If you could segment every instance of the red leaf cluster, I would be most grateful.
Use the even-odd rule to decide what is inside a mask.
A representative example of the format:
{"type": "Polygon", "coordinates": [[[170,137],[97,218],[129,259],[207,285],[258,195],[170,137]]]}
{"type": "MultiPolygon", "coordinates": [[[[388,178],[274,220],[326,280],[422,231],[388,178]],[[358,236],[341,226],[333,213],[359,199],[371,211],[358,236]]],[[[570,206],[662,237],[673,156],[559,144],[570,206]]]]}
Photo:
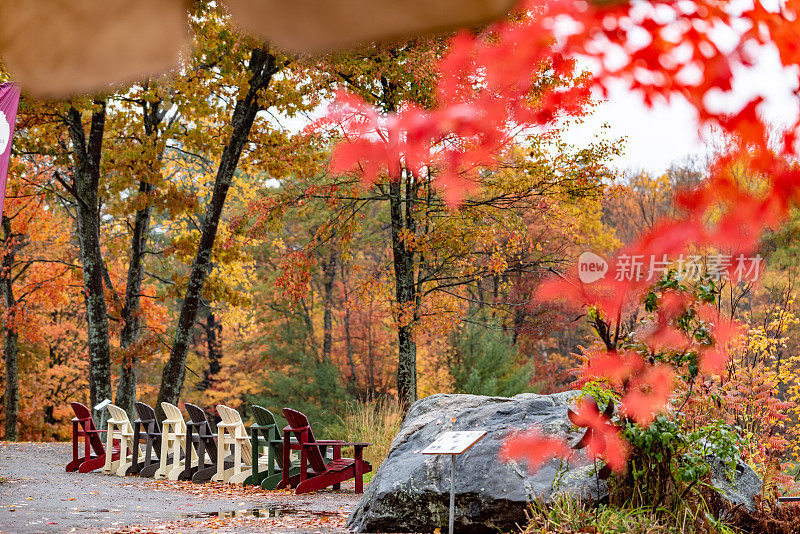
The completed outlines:
{"type": "Polygon", "coordinates": [[[664,409],[673,390],[675,378],[675,372],[669,365],[660,364],[658,365],[647,365],[643,371],[632,378],[621,401],[621,408],[624,414],[643,426],[649,425],[657,413],[664,409]]]}
{"type": "MultiPolygon", "coordinates": [[[[796,135],[800,122],[790,126],[777,147],[769,144],[767,125],[758,113],[763,99],[757,95],[731,115],[709,107],[709,94],[731,92],[735,72],[746,76],[753,65],[753,50],[775,45],[782,64],[797,75],[800,62],[800,0],[787,0],[774,10],[760,0],[743,4],[713,0],[687,0],[679,2],[609,2],[574,0],[530,0],[523,3],[516,18],[494,24],[479,36],[462,34],[453,40],[449,54],[440,62],[439,106],[431,110],[408,107],[386,118],[353,97],[340,97],[339,104],[351,114],[339,116],[346,137],[333,158],[334,170],[341,172],[359,167],[367,183],[376,180],[382,172],[397,180],[402,165],[411,173],[435,167],[441,191],[450,203],[457,203],[474,185],[479,167],[491,165],[514,131],[551,123],[562,114],[580,114],[591,88],[606,90],[610,82],[622,80],[648,104],[679,97],[691,103],[702,125],[715,125],[734,140],[733,149],[717,161],[707,182],[677,197],[683,216],[662,222],[608,263],[612,274],[619,267],[622,255],[670,259],[685,252],[690,244],[724,250],[731,255],[752,253],[764,229],[779,224],[800,197],[800,170],[791,160],[797,156],[796,135]],[[583,83],[564,86],[557,84],[541,93],[537,81],[544,67],[555,77],[572,77],[575,57],[589,58],[596,66],[583,83]],[[727,172],[733,163],[743,163],[764,182],[757,192],[748,190],[727,172]],[[734,37],[731,46],[721,46],[715,36],[724,31],[734,37]]],[[[641,366],[617,353],[595,363],[593,369],[615,380],[629,380],[629,388],[621,409],[630,417],[645,425],[668,399],[675,372],[666,366],[641,366]]],[[[627,307],[637,304],[649,282],[646,276],[582,284],[576,274],[543,283],[537,297],[543,300],[563,299],[581,306],[594,306],[605,318],[619,318],[627,307]]],[[[611,467],[622,468],[625,447],[616,429],[592,403],[583,403],[574,415],[577,424],[588,427],[586,445],[591,455],[604,457],[611,467]]],[[[726,346],[737,334],[738,326],[705,310],[714,326],[715,346],[701,350],[700,366],[704,373],[719,372],[726,359],[726,346]]],[[[688,340],[669,326],[671,317],[680,310],[682,304],[672,297],[664,304],[658,324],[646,339],[653,348],[683,348],[688,340]]],[[[539,441],[531,441],[539,455],[553,452],[539,441]]]]}
{"type": "Polygon", "coordinates": [[[628,446],[622,437],[619,427],[610,423],[610,414],[601,412],[596,403],[590,399],[582,399],[577,406],[577,411],[568,410],[568,415],[571,422],[577,426],[587,429],[583,437],[575,447],[579,449],[584,448],[589,456],[596,459],[603,459],[612,470],[619,472],[623,471],[628,457],[628,446]]]}

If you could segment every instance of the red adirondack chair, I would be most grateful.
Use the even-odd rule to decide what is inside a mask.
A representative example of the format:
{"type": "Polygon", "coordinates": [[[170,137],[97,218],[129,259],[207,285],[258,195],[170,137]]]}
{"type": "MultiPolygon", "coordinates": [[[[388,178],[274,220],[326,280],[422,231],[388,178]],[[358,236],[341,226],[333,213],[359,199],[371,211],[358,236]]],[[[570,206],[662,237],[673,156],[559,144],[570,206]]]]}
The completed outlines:
{"type": "Polygon", "coordinates": [[[290,466],[290,450],[300,450],[300,473],[290,477],[289,469],[283,469],[283,477],[277,489],[295,487],[295,494],[301,494],[319,490],[331,486],[339,490],[341,482],[354,478],[356,493],[363,493],[363,475],[371,471],[371,465],[361,457],[364,450],[370,443],[349,443],[338,440],[316,440],[306,416],[302,413],[285,407],[282,411],[288,423],[283,432],[283,466],[290,466]],[[320,449],[321,445],[332,447],[334,459],[326,464],[320,449]],[[345,446],[354,446],[355,458],[341,458],[341,448],[345,446]],[[292,433],[297,438],[296,444],[291,441],[292,433]]]}
{"type": "MultiPolygon", "coordinates": [[[[103,467],[105,463],[105,451],[100,434],[106,431],[96,429],[90,410],[83,404],[72,401],[71,405],[76,417],[72,419],[72,431],[73,459],[66,467],[66,471],[77,471],[84,473],[103,467]],[[80,456],[78,441],[80,436],[84,439],[84,455],[80,456]]],[[[115,445],[112,451],[112,459],[116,461],[119,457],[119,448],[115,445]]]]}

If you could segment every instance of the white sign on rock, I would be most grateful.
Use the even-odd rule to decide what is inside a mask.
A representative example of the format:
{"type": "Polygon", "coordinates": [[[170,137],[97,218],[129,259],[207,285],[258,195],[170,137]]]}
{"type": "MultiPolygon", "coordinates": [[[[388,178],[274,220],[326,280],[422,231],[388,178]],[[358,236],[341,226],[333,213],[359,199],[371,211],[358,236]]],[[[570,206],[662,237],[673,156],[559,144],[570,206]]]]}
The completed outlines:
{"type": "Polygon", "coordinates": [[[422,454],[435,455],[451,455],[451,463],[450,497],[449,512],[449,523],[448,534],[454,534],[455,501],[455,469],[457,456],[463,453],[471,447],[478,441],[486,435],[487,431],[449,431],[442,434],[422,451],[422,454]]]}
{"type": "Polygon", "coordinates": [[[422,451],[422,454],[445,454],[460,455],[486,435],[486,431],[450,431],[442,434],[422,451]]]}

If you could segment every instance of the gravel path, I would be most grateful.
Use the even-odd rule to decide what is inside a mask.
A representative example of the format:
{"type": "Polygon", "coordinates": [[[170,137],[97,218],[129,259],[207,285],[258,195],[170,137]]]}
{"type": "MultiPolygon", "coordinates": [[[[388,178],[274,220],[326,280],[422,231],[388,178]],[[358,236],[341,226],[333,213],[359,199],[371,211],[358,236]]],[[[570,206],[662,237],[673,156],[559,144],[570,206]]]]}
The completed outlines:
{"type": "Polygon", "coordinates": [[[71,458],[71,443],[18,443],[0,442],[0,533],[19,534],[66,532],[237,532],[284,532],[296,534],[304,532],[346,532],[343,528],[344,520],[359,500],[351,485],[338,492],[325,491],[305,496],[297,496],[285,491],[264,492],[258,489],[219,484],[203,485],[181,482],[156,481],[134,477],[119,477],[103,475],[97,471],[85,474],[67,473],[64,467],[71,458]]]}

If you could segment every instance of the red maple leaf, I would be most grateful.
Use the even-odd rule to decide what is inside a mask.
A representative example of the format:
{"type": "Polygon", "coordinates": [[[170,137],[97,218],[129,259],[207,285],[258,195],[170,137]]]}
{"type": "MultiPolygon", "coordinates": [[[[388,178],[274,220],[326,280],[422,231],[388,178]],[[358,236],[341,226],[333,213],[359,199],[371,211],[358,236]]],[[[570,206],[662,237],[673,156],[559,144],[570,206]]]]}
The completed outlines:
{"type": "Polygon", "coordinates": [[[640,370],[645,364],[643,358],[637,353],[630,351],[616,352],[618,351],[609,351],[591,355],[583,371],[583,376],[599,378],[604,378],[615,384],[621,384],[632,375],[640,370]]]}
{"type": "Polygon", "coordinates": [[[658,319],[661,324],[666,324],[672,321],[684,313],[688,304],[689,300],[688,296],[684,292],[670,291],[666,291],[661,295],[660,304],[658,310],[658,319]]]}
{"type": "Polygon", "coordinates": [[[628,445],[622,437],[619,427],[610,423],[610,412],[614,408],[610,403],[606,411],[601,413],[594,399],[581,399],[577,405],[577,411],[568,410],[568,416],[571,422],[579,427],[585,427],[586,431],[574,448],[579,449],[585,448],[588,455],[595,459],[603,459],[612,470],[620,472],[624,469],[629,453],[628,445]]]}
{"type": "Polygon", "coordinates": [[[685,334],[678,329],[668,324],[659,324],[657,323],[646,331],[642,333],[642,339],[652,351],[657,352],[665,349],[684,350],[690,346],[692,342],[685,334]]]}
{"type": "Polygon", "coordinates": [[[738,321],[725,315],[712,306],[707,304],[702,306],[698,309],[698,317],[712,326],[712,331],[717,346],[724,346],[740,337],[743,331],[743,325],[738,321]]]}
{"type": "Polygon", "coordinates": [[[723,349],[717,348],[716,347],[711,349],[700,352],[699,357],[699,367],[701,372],[708,375],[717,374],[721,373],[730,357],[729,353],[723,349]]]}
{"type": "Polygon", "coordinates": [[[534,472],[551,459],[566,456],[569,451],[564,440],[542,434],[538,428],[532,428],[526,432],[515,434],[504,442],[500,452],[500,458],[505,461],[512,460],[519,461],[524,460],[530,472],[534,472]]]}
{"type": "Polygon", "coordinates": [[[629,417],[642,426],[649,426],[656,414],[663,410],[672,392],[675,378],[675,371],[665,363],[653,366],[649,366],[630,382],[626,393],[621,400],[621,410],[629,417]]]}

